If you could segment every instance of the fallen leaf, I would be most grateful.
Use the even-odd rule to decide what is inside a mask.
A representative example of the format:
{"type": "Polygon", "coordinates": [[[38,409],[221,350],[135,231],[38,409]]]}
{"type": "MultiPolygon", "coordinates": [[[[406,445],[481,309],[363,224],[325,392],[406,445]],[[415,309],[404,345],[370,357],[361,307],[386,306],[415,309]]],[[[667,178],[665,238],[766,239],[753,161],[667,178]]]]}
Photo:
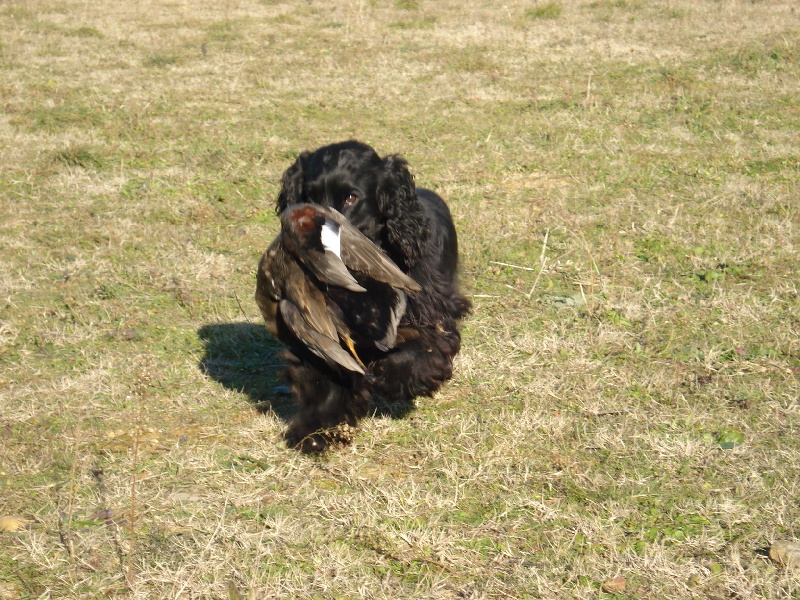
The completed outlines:
{"type": "Polygon", "coordinates": [[[622,577],[614,577],[607,580],[603,582],[602,587],[603,591],[610,593],[620,593],[625,591],[626,583],[626,579],[622,577]]]}
{"type": "Polygon", "coordinates": [[[204,496],[199,493],[188,491],[181,491],[170,494],[170,498],[176,501],[181,502],[197,502],[203,500],[204,496]]]}
{"type": "Polygon", "coordinates": [[[726,429],[719,433],[716,440],[720,448],[725,449],[732,449],[742,444],[745,440],[744,436],[741,432],[733,430],[726,429]]]}
{"type": "Polygon", "coordinates": [[[22,598],[22,590],[17,584],[13,583],[0,582],[0,599],[5,600],[17,600],[22,598]]]}
{"type": "Polygon", "coordinates": [[[98,521],[118,521],[122,516],[122,511],[111,509],[99,509],[88,518],[98,521]]]}
{"type": "Polygon", "coordinates": [[[776,563],[785,566],[800,567],[800,542],[794,541],[779,540],[774,542],[770,548],[769,553],[770,558],[776,563]]]}
{"type": "Polygon", "coordinates": [[[579,306],[585,305],[587,302],[585,295],[582,293],[577,293],[570,296],[560,296],[556,295],[550,296],[546,299],[548,303],[559,309],[572,308],[579,306]]]}
{"type": "Polygon", "coordinates": [[[235,584],[232,580],[228,580],[228,588],[229,596],[230,600],[242,600],[242,597],[235,584]]]}
{"type": "Polygon", "coordinates": [[[176,535],[181,535],[191,533],[192,529],[189,527],[174,525],[170,525],[163,529],[163,534],[167,536],[176,535]]]}
{"type": "Polygon", "coordinates": [[[15,516],[0,516],[0,531],[17,531],[23,528],[31,522],[21,517],[15,516]]]}

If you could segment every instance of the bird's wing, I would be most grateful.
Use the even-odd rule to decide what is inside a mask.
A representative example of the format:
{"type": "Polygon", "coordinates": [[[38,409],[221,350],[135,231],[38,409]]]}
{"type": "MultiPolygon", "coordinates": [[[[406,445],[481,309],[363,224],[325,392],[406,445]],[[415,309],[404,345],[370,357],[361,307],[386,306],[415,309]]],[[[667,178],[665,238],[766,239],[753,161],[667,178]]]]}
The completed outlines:
{"type": "Polygon", "coordinates": [[[317,286],[313,284],[299,266],[291,261],[292,272],[285,278],[283,298],[289,302],[301,315],[308,327],[318,332],[323,336],[338,341],[338,335],[330,316],[325,295],[317,286]]]}
{"type": "Polygon", "coordinates": [[[397,295],[397,302],[393,305],[389,322],[384,337],[374,342],[376,347],[385,352],[389,350],[395,346],[398,332],[398,325],[405,312],[407,301],[406,293],[400,289],[394,290],[397,295]]]}
{"type": "Polygon", "coordinates": [[[364,374],[364,370],[356,361],[339,343],[338,337],[334,338],[329,337],[306,321],[305,316],[294,304],[285,299],[280,302],[281,314],[285,322],[297,337],[315,354],[324,360],[334,362],[350,371],[364,374]]]}
{"type": "Polygon", "coordinates": [[[265,321],[267,329],[277,338],[277,321],[278,303],[280,299],[280,294],[273,277],[272,270],[276,255],[280,249],[278,236],[265,252],[260,261],[257,272],[256,281],[255,299],[265,321]]]}
{"type": "Polygon", "coordinates": [[[367,291],[355,279],[342,261],[341,252],[340,225],[329,217],[327,209],[318,205],[310,204],[298,204],[287,207],[281,215],[282,233],[286,247],[298,261],[305,265],[319,281],[357,292],[367,291]]]}
{"type": "Polygon", "coordinates": [[[356,292],[364,292],[367,290],[359,284],[348,270],[341,257],[327,249],[324,252],[312,251],[299,257],[314,275],[321,281],[330,285],[335,285],[356,292]]]}
{"type": "Polygon", "coordinates": [[[416,292],[421,290],[420,285],[403,271],[377,246],[354,226],[342,215],[334,209],[327,209],[326,217],[338,225],[339,231],[341,258],[344,264],[349,270],[364,274],[375,280],[388,284],[394,287],[416,292]]]}

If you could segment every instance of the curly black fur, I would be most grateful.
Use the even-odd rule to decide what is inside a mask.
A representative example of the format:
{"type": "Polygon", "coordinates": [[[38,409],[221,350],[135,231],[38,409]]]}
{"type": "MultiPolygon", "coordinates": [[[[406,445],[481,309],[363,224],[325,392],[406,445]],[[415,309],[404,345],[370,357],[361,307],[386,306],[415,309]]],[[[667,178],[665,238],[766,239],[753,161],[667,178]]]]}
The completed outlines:
{"type": "Polygon", "coordinates": [[[387,353],[376,352],[361,357],[369,366],[366,377],[335,369],[318,359],[300,344],[292,345],[287,354],[290,363],[284,375],[291,387],[298,411],[287,432],[287,442],[304,450],[322,450],[332,438],[331,430],[342,424],[353,426],[367,414],[373,392],[390,402],[408,402],[416,396],[430,395],[452,376],[452,363],[461,346],[458,321],[470,311],[470,303],[458,290],[457,277],[458,255],[457,238],[451,215],[444,201],[431,191],[415,187],[407,162],[397,154],[382,158],[370,147],[357,141],[348,141],[302,153],[284,175],[276,206],[279,213],[289,205],[304,202],[314,203],[338,209],[353,224],[387,253],[394,262],[421,284],[422,292],[409,294],[407,310],[399,325],[397,345],[387,353]]]}

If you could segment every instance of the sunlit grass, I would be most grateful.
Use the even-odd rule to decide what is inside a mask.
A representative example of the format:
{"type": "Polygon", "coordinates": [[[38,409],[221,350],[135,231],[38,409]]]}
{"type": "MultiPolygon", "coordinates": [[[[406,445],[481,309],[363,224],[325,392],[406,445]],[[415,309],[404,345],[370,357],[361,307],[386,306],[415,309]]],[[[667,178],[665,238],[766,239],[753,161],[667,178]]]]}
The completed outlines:
{"type": "Polygon", "coordinates": [[[488,3],[254,1],[200,6],[169,3],[58,3],[38,0],[0,9],[3,112],[0,127],[0,429],[0,513],[29,521],[20,531],[0,533],[0,597],[568,598],[795,597],[800,591],[793,573],[769,562],[765,550],[776,539],[798,539],[800,316],[797,282],[800,105],[797,101],[799,16],[790,2],[697,3],[624,0],[488,3]],[[280,437],[293,410],[278,376],[281,347],[265,333],[252,298],[256,261],[278,229],[272,206],[282,174],[300,151],[352,136],[408,158],[418,181],[448,199],[460,235],[463,286],[474,302],[452,382],[409,414],[366,418],[352,445],[313,459],[288,450],[280,437]],[[601,586],[619,576],[627,588],[613,596],[601,586]]]}

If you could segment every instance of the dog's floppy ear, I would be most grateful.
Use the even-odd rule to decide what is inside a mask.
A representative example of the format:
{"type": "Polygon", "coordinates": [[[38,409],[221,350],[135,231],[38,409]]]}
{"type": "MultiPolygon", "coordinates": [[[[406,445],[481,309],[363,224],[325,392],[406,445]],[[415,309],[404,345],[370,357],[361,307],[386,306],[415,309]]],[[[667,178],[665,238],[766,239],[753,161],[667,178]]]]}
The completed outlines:
{"type": "Polygon", "coordinates": [[[289,205],[303,202],[304,172],[309,154],[308,152],[302,152],[293,164],[284,173],[282,177],[281,186],[276,205],[276,212],[280,213],[289,205]]]}
{"type": "Polygon", "coordinates": [[[406,270],[413,268],[421,259],[429,233],[428,223],[416,194],[413,177],[408,168],[408,163],[399,155],[388,155],[383,160],[384,176],[379,185],[377,196],[378,209],[386,219],[386,243],[389,251],[395,260],[399,259],[403,262],[400,266],[406,270]]]}

